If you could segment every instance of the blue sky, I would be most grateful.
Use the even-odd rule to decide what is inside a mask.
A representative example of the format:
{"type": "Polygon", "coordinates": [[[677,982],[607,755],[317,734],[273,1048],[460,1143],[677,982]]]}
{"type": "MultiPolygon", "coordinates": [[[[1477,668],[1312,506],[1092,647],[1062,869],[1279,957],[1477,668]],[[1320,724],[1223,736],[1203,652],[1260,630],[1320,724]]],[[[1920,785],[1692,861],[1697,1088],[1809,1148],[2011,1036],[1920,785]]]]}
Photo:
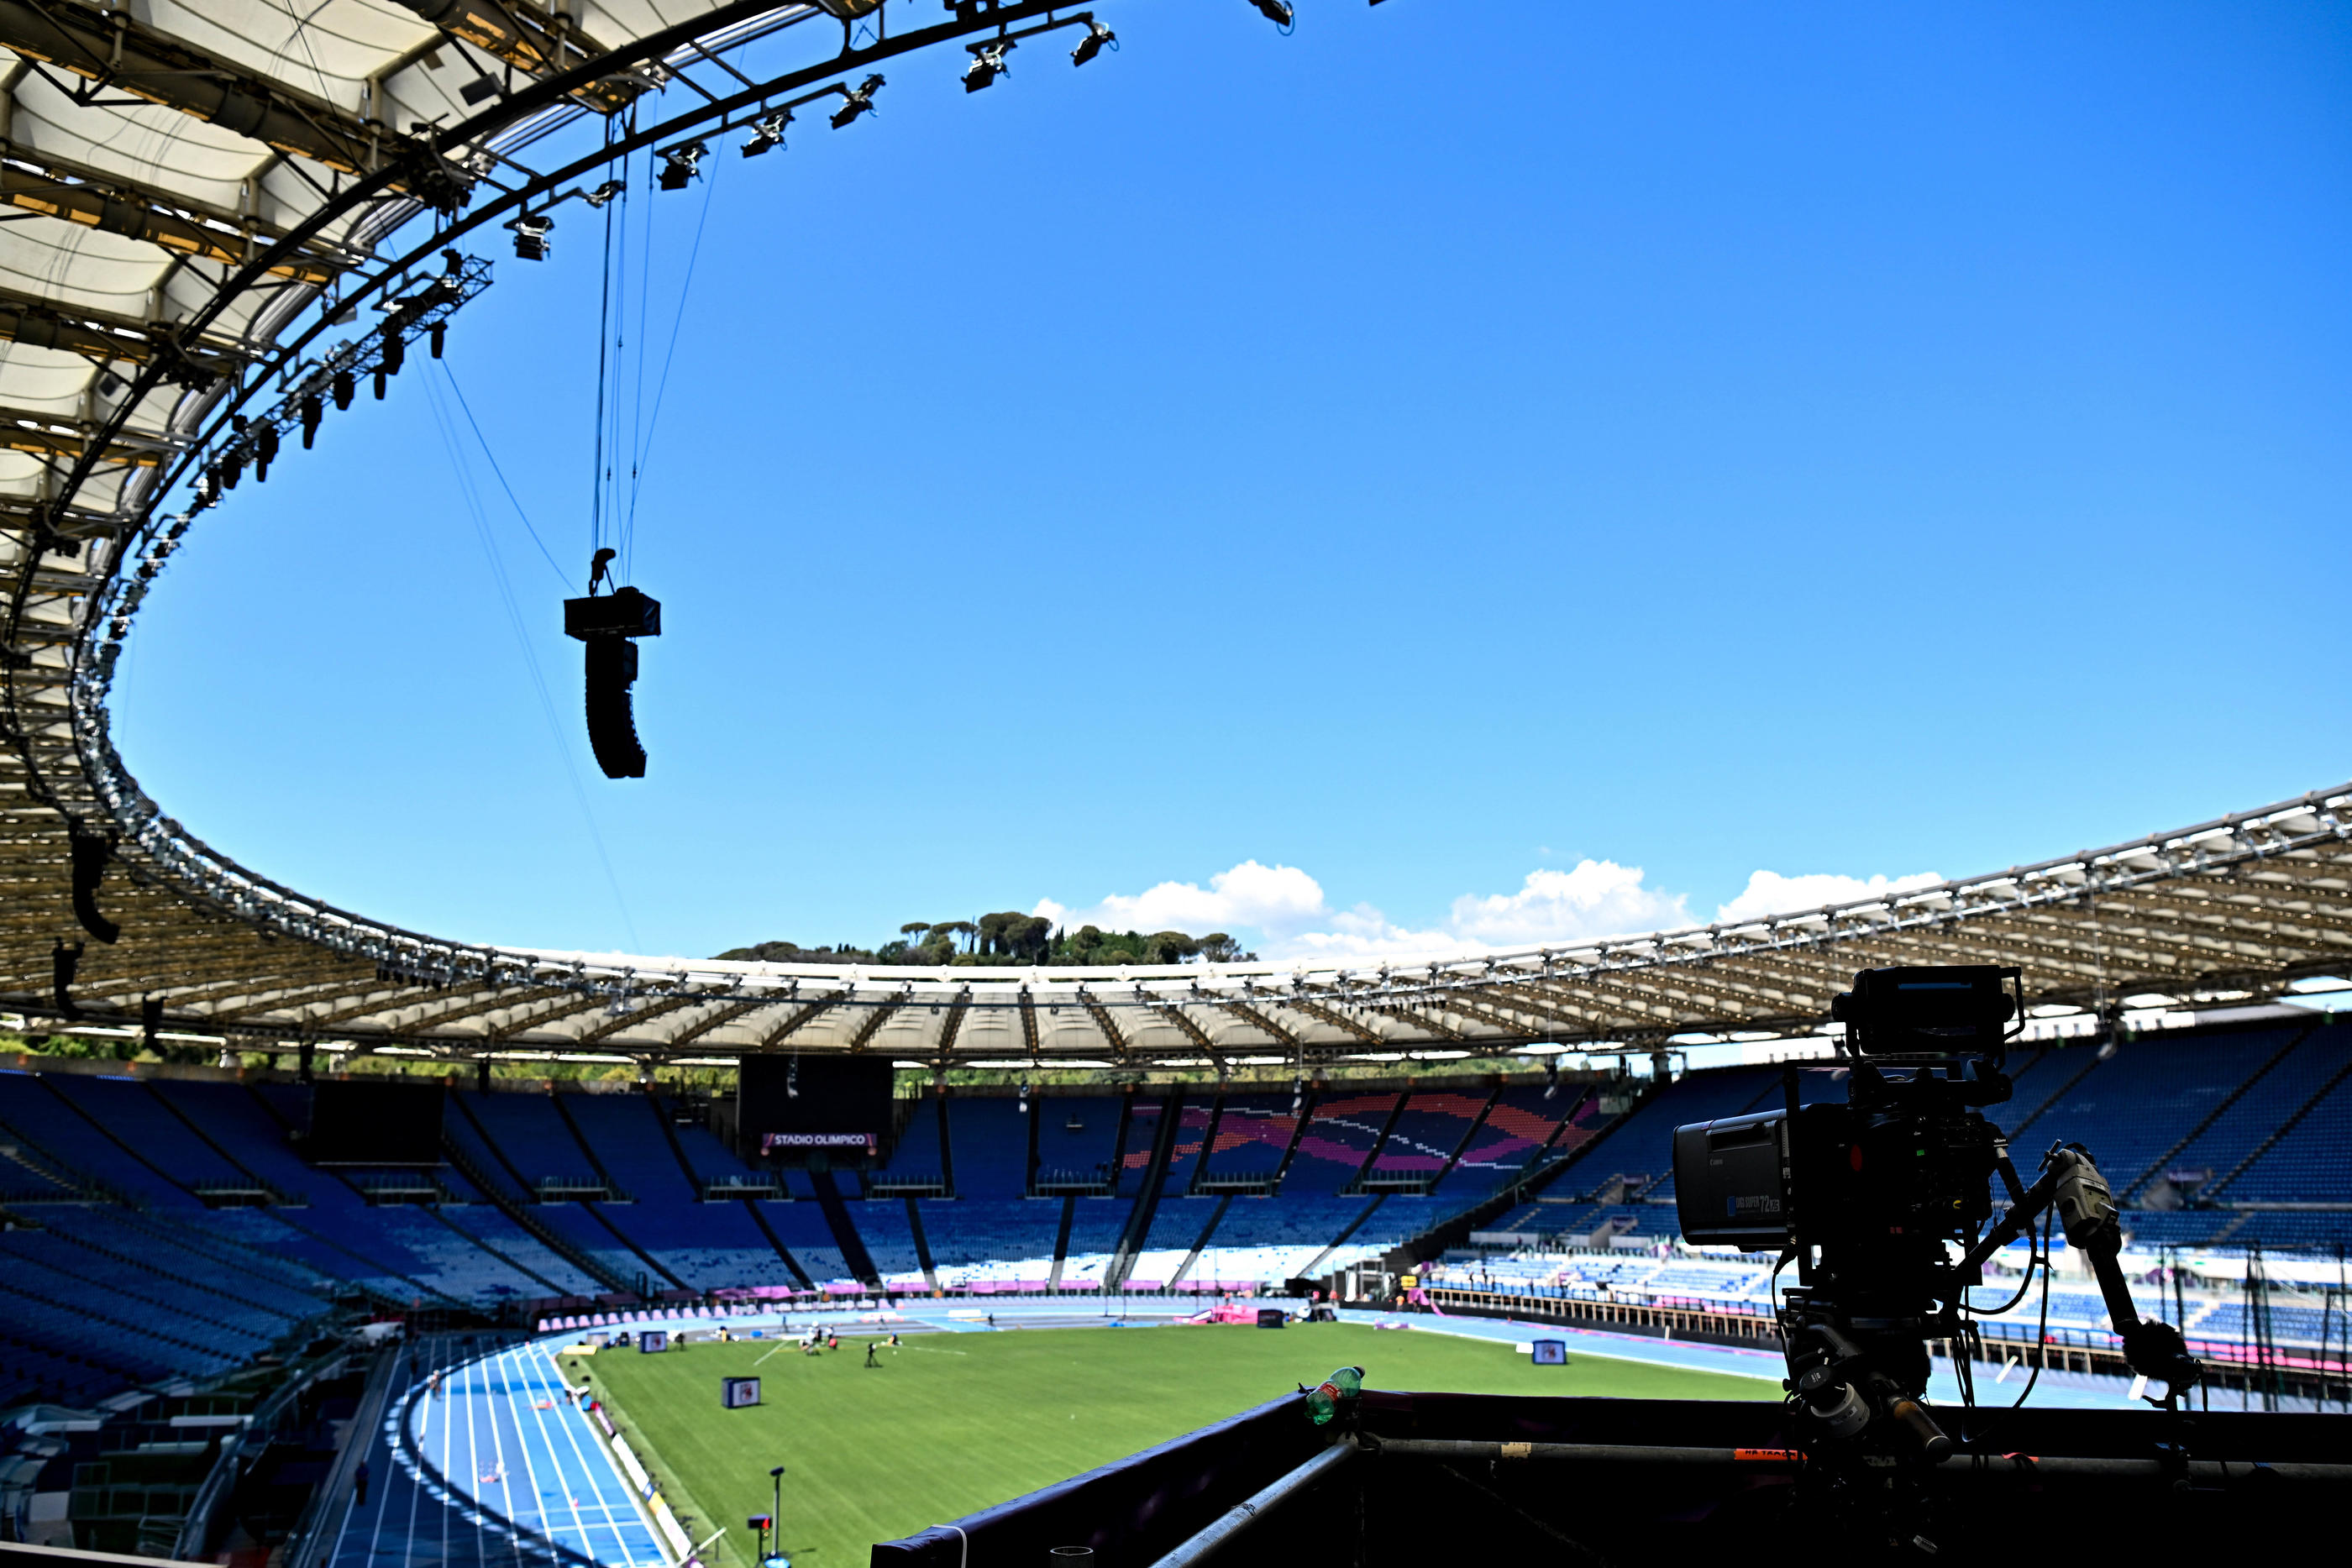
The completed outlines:
{"type": "Polygon", "coordinates": [[[366,913],[456,937],[696,955],[760,939],[878,942],[903,923],[1037,906],[1127,924],[1228,927],[1270,955],[1567,938],[1832,895],[1850,879],[1979,873],[2245,808],[2347,778],[2343,589],[2352,466],[2352,16],[2324,5],[1613,7],[1559,0],[1307,0],[1288,38],[1241,0],[1110,0],[1122,47],[1080,70],[1042,39],[988,92],[962,93],[957,56],[895,61],[876,114],[838,133],[804,113],[787,151],[749,161],[722,145],[689,192],[631,196],[647,386],[677,347],[643,462],[630,573],[667,608],[636,692],[650,776],[607,782],[587,755],[562,583],[505,499],[452,398],[461,388],[525,511],[576,586],[587,554],[602,223],[575,203],[537,266],[485,239],[499,280],[452,326],[446,378],[424,360],[206,517],[149,601],[117,683],[117,739],[142,783],[195,833],[271,876],[366,913]]]}

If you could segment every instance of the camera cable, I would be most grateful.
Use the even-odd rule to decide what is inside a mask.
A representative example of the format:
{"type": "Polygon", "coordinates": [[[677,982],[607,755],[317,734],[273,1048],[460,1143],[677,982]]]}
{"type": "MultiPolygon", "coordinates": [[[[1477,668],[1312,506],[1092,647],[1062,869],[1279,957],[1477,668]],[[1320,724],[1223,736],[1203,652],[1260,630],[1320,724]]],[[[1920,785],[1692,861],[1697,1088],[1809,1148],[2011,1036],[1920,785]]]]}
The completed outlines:
{"type": "MultiPolygon", "coordinates": [[[[2044,1209],[2038,1260],[2042,1274],[2042,1290],[2036,1344],[2046,1344],[2047,1322],[2052,1268],[2051,1239],[2051,1212],[2044,1209]]],[[[2042,1365],[2038,1363],[2032,1369],[2026,1385],[2015,1400],[2004,1412],[2013,1412],[2024,1405],[2037,1385],[2042,1365]]],[[[1979,1432],[1972,1438],[1972,1446],[1982,1443],[1989,1433],[1979,1432]]],[[[2046,1348],[2043,1358],[2046,1362],[2046,1348]]]]}

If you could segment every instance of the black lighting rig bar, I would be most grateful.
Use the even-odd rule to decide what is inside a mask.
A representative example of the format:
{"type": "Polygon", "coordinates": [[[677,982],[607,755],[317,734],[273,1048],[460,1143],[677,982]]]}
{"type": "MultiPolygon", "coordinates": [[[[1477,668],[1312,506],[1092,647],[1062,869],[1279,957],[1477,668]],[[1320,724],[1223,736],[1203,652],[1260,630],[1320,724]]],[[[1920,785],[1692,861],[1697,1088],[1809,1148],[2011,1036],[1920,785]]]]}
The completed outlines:
{"type": "Polygon", "coordinates": [[[293,390],[268,411],[257,416],[230,415],[230,434],[193,457],[190,464],[200,470],[191,507],[198,512],[216,504],[225,491],[235,487],[245,465],[252,463],[257,481],[263,481],[284,436],[299,429],[305,450],[311,446],[329,398],[339,410],[349,409],[361,377],[372,378],[375,399],[384,398],[388,380],[404,367],[408,345],[424,338],[433,359],[440,359],[447,320],[457,309],[485,290],[491,281],[489,262],[450,250],[445,253],[446,272],[385,301],[385,320],[373,331],[345,341],[316,364],[289,366],[284,374],[294,379],[293,390]]]}

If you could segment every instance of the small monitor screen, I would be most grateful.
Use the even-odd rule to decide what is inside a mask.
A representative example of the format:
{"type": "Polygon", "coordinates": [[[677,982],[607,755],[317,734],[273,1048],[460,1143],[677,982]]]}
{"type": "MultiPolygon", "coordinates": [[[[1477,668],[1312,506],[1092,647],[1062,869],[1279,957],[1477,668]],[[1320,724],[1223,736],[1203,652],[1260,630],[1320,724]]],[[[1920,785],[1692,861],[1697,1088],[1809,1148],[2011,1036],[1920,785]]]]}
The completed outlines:
{"type": "Polygon", "coordinates": [[[722,1408],[731,1409],[753,1406],[761,1404],[761,1378],[754,1376],[729,1376],[722,1378],[722,1408]]]}
{"type": "Polygon", "coordinates": [[[667,1350],[669,1338],[667,1331],[648,1329],[641,1332],[636,1339],[640,1353],[660,1353],[667,1350]]]}
{"type": "Polygon", "coordinates": [[[1537,1340],[1532,1343],[1532,1364],[1538,1365],[1563,1365],[1567,1364],[1564,1341],[1556,1340],[1537,1340]]]}

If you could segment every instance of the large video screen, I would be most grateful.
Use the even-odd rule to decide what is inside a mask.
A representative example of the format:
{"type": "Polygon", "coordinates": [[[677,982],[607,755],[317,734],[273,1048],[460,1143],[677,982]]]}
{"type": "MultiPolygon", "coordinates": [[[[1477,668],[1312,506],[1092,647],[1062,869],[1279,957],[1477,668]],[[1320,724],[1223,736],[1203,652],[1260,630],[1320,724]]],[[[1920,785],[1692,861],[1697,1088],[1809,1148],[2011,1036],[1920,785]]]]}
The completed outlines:
{"type": "Polygon", "coordinates": [[[312,1165],[428,1166],[443,1163],[442,1133],[445,1089],[441,1083],[351,1080],[320,1082],[312,1087],[309,1135],[303,1152],[312,1165]]]}
{"type": "Polygon", "coordinates": [[[814,1154],[853,1160],[872,1156],[890,1128],[893,1071],[888,1059],[863,1057],[754,1057],[742,1060],[739,1076],[739,1132],[744,1149],[795,1164],[814,1154]]]}

